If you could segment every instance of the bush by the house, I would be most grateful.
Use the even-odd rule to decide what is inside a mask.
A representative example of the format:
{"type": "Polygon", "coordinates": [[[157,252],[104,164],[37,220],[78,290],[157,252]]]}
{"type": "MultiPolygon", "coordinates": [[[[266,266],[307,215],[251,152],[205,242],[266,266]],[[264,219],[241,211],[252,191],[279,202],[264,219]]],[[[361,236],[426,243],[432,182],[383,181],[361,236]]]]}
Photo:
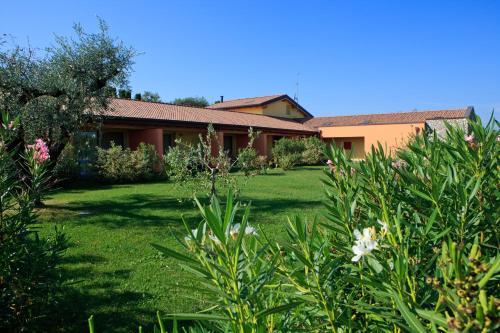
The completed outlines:
{"type": "Polygon", "coordinates": [[[304,140],[296,139],[282,138],[275,143],[272,149],[272,155],[274,160],[276,164],[284,170],[290,169],[302,163],[302,155],[305,148],[304,140]]]}
{"type": "Polygon", "coordinates": [[[60,253],[66,245],[63,235],[57,231],[51,238],[41,238],[34,230],[33,224],[37,223],[37,216],[34,211],[35,203],[41,199],[48,179],[47,168],[49,161],[49,152],[44,140],[38,139],[33,144],[26,147],[20,147],[12,146],[12,139],[16,130],[17,121],[11,121],[7,115],[3,115],[4,123],[0,122],[0,332],[43,331],[43,325],[50,321],[51,309],[56,300],[56,295],[61,282],[57,269],[60,259],[60,253]],[[19,150],[23,160],[21,171],[14,161],[14,150],[19,150]]]}
{"type": "Polygon", "coordinates": [[[267,157],[262,155],[258,155],[256,149],[252,147],[247,147],[240,150],[238,156],[237,160],[238,166],[246,175],[259,174],[266,174],[268,165],[267,157]]]}
{"type": "Polygon", "coordinates": [[[302,163],[306,165],[317,165],[324,161],[324,153],[326,146],[324,142],[320,138],[316,136],[310,136],[312,137],[307,137],[303,139],[304,145],[304,149],[302,153],[302,163]]]}
{"type": "Polygon", "coordinates": [[[69,143],[68,142],[59,157],[54,168],[54,175],[61,181],[71,180],[77,178],[85,178],[93,176],[93,171],[92,166],[95,162],[97,153],[97,140],[95,132],[79,132],[74,135],[69,143]]]}
{"type": "Polygon", "coordinates": [[[61,153],[57,161],[53,171],[55,176],[59,178],[66,179],[70,179],[77,178],[80,173],[80,167],[78,161],[78,152],[76,147],[72,143],[68,143],[61,153]]]}
{"type": "Polygon", "coordinates": [[[164,162],[165,170],[167,177],[177,183],[184,183],[196,176],[198,172],[198,161],[197,163],[198,154],[196,149],[189,145],[184,144],[181,140],[176,140],[176,145],[169,148],[163,158],[164,162]]]}
{"type": "Polygon", "coordinates": [[[253,171],[255,171],[258,167],[257,160],[258,156],[256,150],[252,147],[248,147],[243,149],[242,148],[239,152],[238,157],[238,167],[246,174],[244,175],[248,175],[253,171]]]}
{"type": "MultiPolygon", "coordinates": [[[[229,332],[403,332],[495,332],[500,330],[500,298],[498,290],[500,275],[500,241],[498,223],[500,219],[500,190],[497,183],[500,178],[500,135],[497,122],[492,120],[484,128],[480,122],[471,123],[471,134],[449,126],[447,138],[417,136],[407,149],[399,151],[394,158],[387,155],[380,146],[369,153],[364,161],[354,163],[337,147],[330,147],[328,165],[325,169],[326,199],[326,220],[304,221],[297,216],[288,222],[288,240],[280,243],[271,242],[263,230],[257,230],[249,224],[249,208],[233,202],[230,192],[223,209],[215,197],[207,207],[198,203],[203,221],[194,229],[185,221],[186,236],[181,242],[187,252],[181,253],[159,246],[155,247],[168,256],[177,259],[200,279],[200,289],[211,294],[211,308],[190,316],[182,313],[181,318],[199,319],[217,323],[229,332]]],[[[190,283],[186,288],[187,295],[193,287],[190,283]]],[[[219,326],[211,324],[217,332],[219,326]]]]}
{"type": "Polygon", "coordinates": [[[158,157],[154,146],[143,143],[139,144],[136,150],[127,149],[113,143],[109,149],[105,149],[97,147],[97,156],[95,164],[96,171],[103,181],[112,182],[129,182],[150,180],[161,175],[162,172],[158,163],[158,157]]]}

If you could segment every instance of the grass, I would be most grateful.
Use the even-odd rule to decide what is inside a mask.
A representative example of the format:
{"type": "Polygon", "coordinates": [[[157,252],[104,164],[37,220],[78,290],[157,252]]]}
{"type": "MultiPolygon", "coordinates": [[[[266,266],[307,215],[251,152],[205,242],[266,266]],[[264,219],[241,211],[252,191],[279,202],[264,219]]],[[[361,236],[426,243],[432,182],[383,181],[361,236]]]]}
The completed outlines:
{"type": "MultiPolygon", "coordinates": [[[[180,286],[196,284],[189,274],[180,269],[175,260],[163,258],[149,243],[155,243],[182,250],[175,237],[183,238],[185,233],[181,221],[183,215],[194,227],[199,221],[198,211],[191,200],[178,201],[179,189],[167,181],[154,183],[73,188],[56,191],[46,201],[46,207],[40,211],[41,218],[40,233],[49,236],[54,227],[62,227],[70,242],[70,248],[66,251],[62,267],[66,283],[65,303],[60,308],[64,309],[64,313],[54,314],[56,321],[62,321],[66,331],[82,331],[89,316],[94,315],[97,331],[135,331],[139,325],[151,327],[157,309],[162,313],[189,312],[198,310],[208,306],[202,294],[191,290],[186,290],[180,286]]],[[[291,171],[271,170],[269,174],[250,178],[243,185],[240,201],[252,203],[251,223],[260,226],[276,239],[283,238],[287,216],[300,215],[309,219],[323,212],[322,200],[323,196],[321,167],[304,167],[291,171]]]]}

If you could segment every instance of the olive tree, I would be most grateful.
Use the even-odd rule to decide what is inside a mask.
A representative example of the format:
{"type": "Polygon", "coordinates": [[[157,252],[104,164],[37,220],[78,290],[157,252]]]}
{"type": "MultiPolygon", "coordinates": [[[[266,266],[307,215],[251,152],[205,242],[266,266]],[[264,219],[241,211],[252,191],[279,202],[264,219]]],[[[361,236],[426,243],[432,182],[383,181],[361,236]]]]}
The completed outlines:
{"type": "Polygon", "coordinates": [[[7,42],[5,38],[0,41],[0,110],[20,119],[15,139],[10,142],[8,149],[15,152],[15,147],[23,146],[37,138],[42,138],[48,144],[53,168],[55,162],[72,136],[76,132],[87,122],[98,120],[107,106],[110,91],[117,87],[126,87],[135,51],[109,35],[107,25],[99,19],[99,31],[95,33],[88,33],[79,25],[74,25],[74,37],[64,37],[56,36],[54,44],[40,53],[29,47],[24,47],[7,42]]]}

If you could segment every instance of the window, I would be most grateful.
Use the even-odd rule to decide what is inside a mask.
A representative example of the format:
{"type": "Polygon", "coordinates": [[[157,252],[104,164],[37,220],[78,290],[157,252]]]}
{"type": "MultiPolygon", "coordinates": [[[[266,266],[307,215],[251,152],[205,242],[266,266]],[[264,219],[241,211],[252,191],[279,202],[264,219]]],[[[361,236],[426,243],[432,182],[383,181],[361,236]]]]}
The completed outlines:
{"type": "Polygon", "coordinates": [[[168,151],[170,147],[172,147],[174,142],[173,137],[174,135],[171,133],[164,133],[163,136],[163,151],[166,152],[168,151]]]}
{"type": "Polygon", "coordinates": [[[415,128],[416,134],[419,134],[421,130],[419,127],[417,127],[415,128]]]}
{"type": "Polygon", "coordinates": [[[123,132],[105,132],[103,133],[102,134],[101,147],[107,149],[111,147],[111,142],[112,142],[117,146],[124,146],[124,136],[123,132]]]}
{"type": "Polygon", "coordinates": [[[352,148],[352,142],[350,141],[345,141],[344,140],[343,145],[344,150],[351,150],[352,148]]]}

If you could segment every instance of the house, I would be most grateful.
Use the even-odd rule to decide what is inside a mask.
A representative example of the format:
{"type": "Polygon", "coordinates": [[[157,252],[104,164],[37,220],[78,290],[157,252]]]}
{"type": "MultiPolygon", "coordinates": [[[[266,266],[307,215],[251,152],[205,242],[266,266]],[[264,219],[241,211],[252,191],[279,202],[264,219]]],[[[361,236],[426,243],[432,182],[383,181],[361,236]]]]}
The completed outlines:
{"type": "Polygon", "coordinates": [[[186,143],[196,143],[200,133],[205,133],[209,124],[213,124],[218,136],[217,140],[231,156],[235,156],[240,148],[246,147],[248,143],[248,131],[250,127],[261,133],[254,143],[257,151],[260,155],[270,156],[273,142],[283,137],[296,137],[317,135],[317,130],[309,127],[302,122],[313,117],[303,107],[286,95],[277,95],[264,98],[244,99],[219,103],[206,108],[182,106],[165,103],[148,102],[125,99],[112,99],[104,115],[101,128],[99,132],[99,144],[103,147],[109,147],[111,142],[134,149],[142,142],[153,144],[156,148],[158,153],[162,154],[179,139],[186,143]]]}
{"type": "Polygon", "coordinates": [[[425,132],[434,131],[441,137],[446,133],[445,122],[464,128],[467,132],[468,120],[475,117],[473,106],[460,109],[425,111],[402,112],[394,113],[328,117],[321,117],[313,118],[305,122],[305,125],[318,130],[322,139],[333,143],[351,153],[351,158],[362,159],[366,153],[370,151],[372,146],[380,143],[386,151],[393,153],[397,148],[404,147],[412,136],[425,132]]]}
{"type": "Polygon", "coordinates": [[[255,147],[259,155],[270,157],[274,142],[284,137],[294,138],[317,135],[326,141],[333,143],[351,153],[352,158],[361,158],[379,141],[389,152],[405,145],[409,138],[424,131],[435,130],[440,136],[444,131],[444,122],[451,122],[464,127],[468,125],[467,120],[475,115],[472,107],[460,109],[431,111],[425,111],[328,117],[315,117],[294,100],[285,94],[267,96],[221,101],[205,108],[182,106],[165,103],[149,102],[115,98],[111,100],[108,109],[104,112],[101,125],[98,132],[93,132],[101,147],[109,147],[111,142],[134,149],[142,142],[153,144],[161,155],[179,139],[186,143],[196,143],[200,134],[206,133],[207,125],[212,124],[217,132],[217,141],[232,157],[236,156],[237,152],[248,144],[248,131],[250,127],[261,133],[255,142],[255,147]]]}

